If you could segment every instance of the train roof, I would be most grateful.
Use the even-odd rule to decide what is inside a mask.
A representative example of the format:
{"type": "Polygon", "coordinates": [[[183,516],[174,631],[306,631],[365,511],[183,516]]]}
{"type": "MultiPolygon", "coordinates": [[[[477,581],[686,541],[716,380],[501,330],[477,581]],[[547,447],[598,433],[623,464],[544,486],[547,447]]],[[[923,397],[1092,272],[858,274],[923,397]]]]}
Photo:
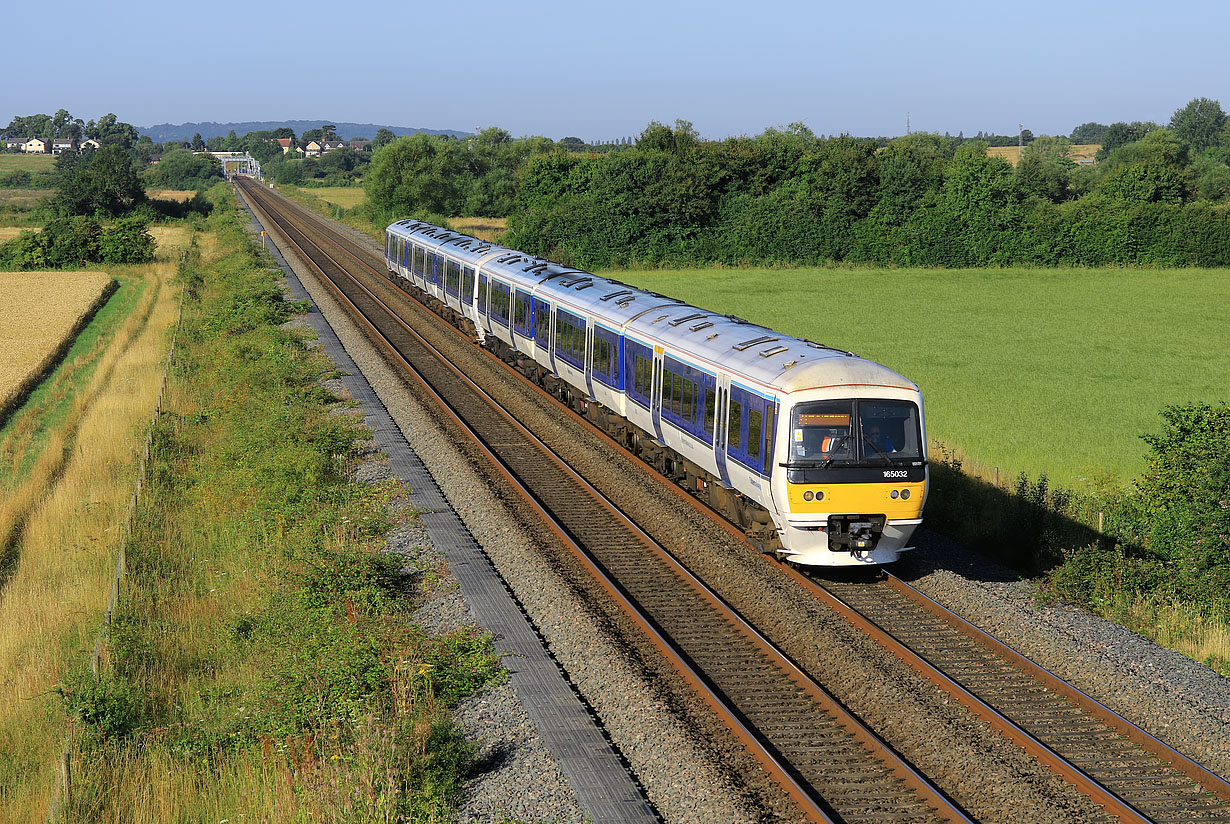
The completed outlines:
{"type": "Polygon", "coordinates": [[[782,393],[847,385],[881,386],[916,391],[918,386],[892,369],[849,352],[785,334],[734,316],[708,311],[679,300],[418,221],[400,221],[389,226],[389,233],[413,238],[424,245],[482,267],[487,274],[499,276],[545,300],[565,304],[595,316],[640,340],[688,354],[690,360],[699,360],[713,368],[720,364],[723,369],[782,393]]]}

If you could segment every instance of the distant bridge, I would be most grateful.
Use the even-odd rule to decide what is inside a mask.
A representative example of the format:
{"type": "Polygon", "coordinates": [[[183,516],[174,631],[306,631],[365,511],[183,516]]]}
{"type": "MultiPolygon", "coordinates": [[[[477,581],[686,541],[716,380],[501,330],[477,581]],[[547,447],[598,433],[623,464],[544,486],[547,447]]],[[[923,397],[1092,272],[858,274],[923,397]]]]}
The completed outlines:
{"type": "Polygon", "coordinates": [[[260,163],[247,152],[194,152],[194,154],[208,154],[218,159],[222,166],[225,175],[228,179],[237,174],[242,174],[262,178],[260,163]]]}

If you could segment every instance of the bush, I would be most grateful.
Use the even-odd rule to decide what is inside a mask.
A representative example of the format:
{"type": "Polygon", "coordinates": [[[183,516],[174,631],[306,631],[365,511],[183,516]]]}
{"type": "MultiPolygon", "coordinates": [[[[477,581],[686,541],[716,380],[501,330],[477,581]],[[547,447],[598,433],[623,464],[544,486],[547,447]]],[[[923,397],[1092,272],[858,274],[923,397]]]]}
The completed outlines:
{"type": "Polygon", "coordinates": [[[148,224],[139,218],[123,218],[102,229],[98,244],[98,260],[104,263],[118,264],[141,263],[153,260],[156,247],[155,241],[148,231],[148,224]]]}

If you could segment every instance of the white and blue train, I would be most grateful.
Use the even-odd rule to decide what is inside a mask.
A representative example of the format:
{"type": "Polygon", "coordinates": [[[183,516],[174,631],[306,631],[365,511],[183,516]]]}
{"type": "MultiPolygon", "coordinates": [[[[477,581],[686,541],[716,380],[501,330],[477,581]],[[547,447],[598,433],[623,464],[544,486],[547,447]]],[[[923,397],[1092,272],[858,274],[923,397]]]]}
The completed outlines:
{"type": "Polygon", "coordinates": [[[884,564],[896,560],[920,522],[929,484],[922,396],[916,385],[891,369],[853,354],[794,337],[426,223],[404,219],[387,227],[385,255],[391,279],[606,431],[610,435],[742,528],[752,544],[802,564],[841,566],[884,564]]]}

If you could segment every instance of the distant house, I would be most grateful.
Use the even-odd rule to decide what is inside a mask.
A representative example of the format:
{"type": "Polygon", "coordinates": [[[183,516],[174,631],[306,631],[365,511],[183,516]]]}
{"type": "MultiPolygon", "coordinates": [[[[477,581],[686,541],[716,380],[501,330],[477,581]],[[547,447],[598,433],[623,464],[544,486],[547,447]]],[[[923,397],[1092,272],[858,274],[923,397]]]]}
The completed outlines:
{"type": "Polygon", "coordinates": [[[350,141],[350,147],[356,151],[360,151],[371,152],[372,141],[370,140],[356,138],[350,141]]]}
{"type": "Polygon", "coordinates": [[[322,145],[322,153],[328,153],[340,149],[345,148],[346,144],[344,141],[338,140],[334,140],[330,141],[324,141],[322,145]]]}
{"type": "Polygon", "coordinates": [[[31,138],[22,145],[22,151],[31,154],[44,154],[48,152],[49,143],[39,138],[31,138]]]}
{"type": "Polygon", "coordinates": [[[56,139],[52,141],[52,155],[59,155],[67,151],[76,151],[77,148],[76,141],[72,139],[56,139]]]}
{"type": "Polygon", "coordinates": [[[271,140],[274,144],[281,148],[283,154],[289,153],[294,146],[294,142],[292,138],[278,138],[271,140]]]}
{"type": "Polygon", "coordinates": [[[87,147],[96,150],[100,149],[101,147],[100,143],[96,140],[92,139],[86,139],[80,143],[80,150],[84,151],[87,147]]]}
{"type": "Polygon", "coordinates": [[[10,137],[5,139],[5,149],[11,151],[22,151],[22,148],[28,139],[24,137],[10,137]]]}
{"type": "Polygon", "coordinates": [[[162,158],[162,154],[151,154],[148,158],[149,165],[158,165],[162,158]]]}
{"type": "Polygon", "coordinates": [[[322,143],[314,140],[303,143],[300,148],[306,157],[318,157],[322,152],[322,143]]]}

